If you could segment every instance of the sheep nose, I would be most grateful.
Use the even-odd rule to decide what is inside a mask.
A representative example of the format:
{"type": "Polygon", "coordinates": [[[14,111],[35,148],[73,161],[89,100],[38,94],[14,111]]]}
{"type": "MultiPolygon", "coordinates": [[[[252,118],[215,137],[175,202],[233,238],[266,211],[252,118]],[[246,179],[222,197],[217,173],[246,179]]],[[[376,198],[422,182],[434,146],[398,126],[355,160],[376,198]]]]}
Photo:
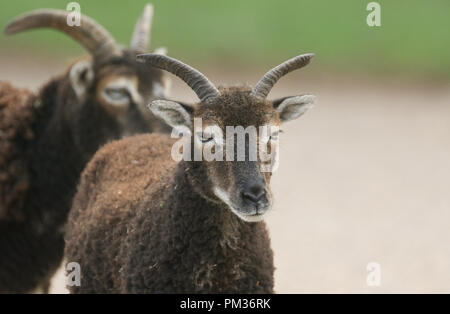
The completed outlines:
{"type": "Polygon", "coordinates": [[[254,183],[249,185],[243,190],[242,195],[243,199],[249,202],[257,204],[266,194],[264,184],[261,182],[257,182],[259,183],[254,183]]]}

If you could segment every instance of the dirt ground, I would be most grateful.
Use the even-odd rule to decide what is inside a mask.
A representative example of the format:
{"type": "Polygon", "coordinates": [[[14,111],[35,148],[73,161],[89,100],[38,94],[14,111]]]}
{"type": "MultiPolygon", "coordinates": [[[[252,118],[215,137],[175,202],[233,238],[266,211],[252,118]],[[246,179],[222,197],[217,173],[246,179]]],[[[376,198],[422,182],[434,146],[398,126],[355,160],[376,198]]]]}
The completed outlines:
{"type": "MultiPolygon", "coordinates": [[[[403,80],[372,79],[329,77],[305,69],[282,79],[269,97],[273,98],[307,92],[319,97],[316,106],[302,118],[283,127],[281,146],[280,167],[273,180],[275,206],[267,221],[271,235],[276,267],[276,289],[277,293],[336,292],[364,293],[399,292],[450,292],[450,83],[422,83],[403,80]],[[369,262],[378,262],[381,268],[381,286],[369,287],[365,281],[369,273],[366,268],[369,262]]],[[[62,72],[69,63],[67,60],[57,62],[29,60],[11,61],[12,55],[0,57],[0,80],[8,80],[18,85],[34,88],[55,74],[62,72]]],[[[243,73],[234,71],[206,70],[199,68],[216,83],[255,82],[265,69],[257,73],[243,73]]],[[[194,94],[177,79],[173,79],[173,95],[175,99],[195,100],[194,94]]],[[[52,293],[64,293],[64,275],[60,271],[53,281],[52,293]]]]}

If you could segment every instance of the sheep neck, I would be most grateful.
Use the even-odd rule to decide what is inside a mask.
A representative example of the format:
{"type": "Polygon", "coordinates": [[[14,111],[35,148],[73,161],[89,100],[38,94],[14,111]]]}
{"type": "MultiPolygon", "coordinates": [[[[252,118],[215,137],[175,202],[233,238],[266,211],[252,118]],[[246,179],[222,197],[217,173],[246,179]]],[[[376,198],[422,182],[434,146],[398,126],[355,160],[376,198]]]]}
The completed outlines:
{"type": "Polygon", "coordinates": [[[220,244],[231,244],[236,241],[243,229],[247,229],[248,225],[231,212],[229,208],[222,202],[212,199],[205,190],[205,186],[211,184],[205,177],[202,169],[193,167],[191,162],[181,162],[177,168],[171,189],[169,187],[169,197],[176,206],[169,207],[173,214],[182,216],[182,228],[177,230],[184,231],[187,235],[191,233],[199,234],[202,232],[210,232],[215,229],[219,236],[215,240],[220,239],[220,244]],[[195,231],[192,227],[195,226],[195,231]]]}
{"type": "Polygon", "coordinates": [[[150,260],[144,262],[153,270],[163,266],[162,274],[166,271],[172,274],[171,279],[178,280],[173,284],[178,290],[169,287],[171,292],[195,291],[200,292],[235,292],[240,291],[271,292],[273,284],[272,277],[273,271],[272,256],[269,239],[266,231],[264,222],[250,223],[243,221],[234,214],[223,204],[209,200],[205,196],[194,183],[201,179],[207,184],[202,176],[201,169],[195,169],[182,161],[178,166],[170,182],[161,182],[160,186],[150,196],[148,206],[158,208],[154,212],[156,220],[150,225],[155,229],[153,234],[164,234],[165,245],[152,246],[151,250],[155,253],[150,260]],[[174,264],[179,265],[176,269],[170,268],[163,268],[174,264]]]}

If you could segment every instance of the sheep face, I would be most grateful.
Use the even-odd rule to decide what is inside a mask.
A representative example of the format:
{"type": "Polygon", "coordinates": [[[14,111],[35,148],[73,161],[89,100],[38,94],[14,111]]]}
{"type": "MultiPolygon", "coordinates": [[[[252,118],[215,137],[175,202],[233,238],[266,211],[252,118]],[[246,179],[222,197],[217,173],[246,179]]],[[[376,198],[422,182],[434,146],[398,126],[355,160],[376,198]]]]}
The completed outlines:
{"type": "Polygon", "coordinates": [[[154,99],[165,98],[169,87],[167,76],[161,70],[149,68],[144,69],[138,65],[135,60],[136,52],[127,49],[122,55],[100,63],[84,60],[80,61],[71,67],[69,75],[72,88],[75,93],[79,103],[99,107],[95,110],[102,111],[109,120],[113,120],[122,131],[122,136],[148,131],[160,131],[166,128],[156,120],[146,106],[154,99]]]}
{"type": "MultiPolygon", "coordinates": [[[[70,123],[77,123],[71,131],[75,140],[79,144],[84,141],[91,142],[94,150],[87,150],[82,146],[83,152],[94,153],[98,143],[104,143],[104,140],[120,138],[121,136],[150,131],[166,131],[159,123],[152,124],[155,120],[145,107],[152,99],[164,97],[168,86],[162,71],[155,69],[143,69],[137,65],[135,58],[137,54],[148,50],[150,42],[150,34],[154,7],[147,3],[135,26],[129,49],[117,44],[109,32],[94,20],[84,15],[80,15],[80,25],[73,27],[67,24],[70,17],[70,11],[43,9],[32,11],[19,16],[12,20],[5,28],[5,34],[11,35],[33,29],[48,28],[64,33],[82,45],[90,54],[91,58],[82,60],[72,66],[67,74],[71,89],[64,89],[70,99],[58,100],[69,105],[65,110],[66,120],[70,123]],[[79,123],[84,124],[84,131],[89,138],[84,140],[82,135],[78,135],[79,123]]],[[[165,54],[165,49],[155,49],[155,54],[165,54]]],[[[64,81],[61,85],[66,86],[64,81]]]]}
{"type": "Polygon", "coordinates": [[[170,101],[156,100],[150,106],[151,111],[175,129],[184,129],[184,134],[189,134],[191,141],[190,152],[183,156],[193,157],[191,184],[205,197],[213,201],[221,202],[240,218],[246,221],[260,221],[272,206],[272,195],[269,184],[271,174],[278,165],[278,140],[280,123],[298,118],[313,105],[315,97],[311,95],[294,96],[272,101],[265,100],[274,85],[281,77],[308,64],[314,55],[306,54],[300,55],[286,61],[268,71],[258,82],[253,89],[239,88],[218,89],[201,72],[178,60],[157,54],[144,54],[136,56],[138,60],[151,66],[165,70],[179,77],[195,91],[201,102],[193,107],[170,101]],[[202,159],[206,149],[209,153],[202,159]]]}
{"type": "Polygon", "coordinates": [[[154,114],[158,116],[174,127],[188,129],[191,145],[191,158],[195,172],[192,182],[203,196],[215,202],[222,202],[226,207],[243,220],[251,222],[260,221],[271,208],[273,201],[270,185],[270,178],[278,163],[280,123],[297,118],[309,108],[313,99],[311,96],[298,96],[285,98],[274,101],[259,99],[251,95],[250,90],[233,88],[220,90],[220,96],[211,101],[190,106],[168,101],[154,101],[150,107],[154,114]]]}

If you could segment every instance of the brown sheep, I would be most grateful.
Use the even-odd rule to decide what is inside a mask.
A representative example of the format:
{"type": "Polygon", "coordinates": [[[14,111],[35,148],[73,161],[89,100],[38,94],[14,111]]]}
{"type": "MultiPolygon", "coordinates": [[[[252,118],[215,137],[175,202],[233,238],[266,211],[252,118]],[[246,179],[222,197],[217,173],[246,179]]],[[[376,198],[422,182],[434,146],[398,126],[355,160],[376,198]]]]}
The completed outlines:
{"type": "Polygon", "coordinates": [[[169,130],[149,112],[146,106],[152,99],[164,97],[164,72],[155,68],[145,69],[136,62],[136,54],[147,51],[152,11],[152,6],[147,6],[136,26],[131,49],[120,48],[105,29],[88,17],[81,16],[81,26],[68,27],[66,23],[67,12],[55,10],[38,10],[16,18],[6,27],[5,32],[11,34],[34,28],[49,27],[64,32],[79,42],[91,53],[92,57],[76,63],[64,74],[45,84],[36,95],[24,90],[16,89],[5,83],[0,85],[0,284],[0,292],[28,292],[43,288],[44,292],[48,290],[49,279],[61,263],[64,247],[62,232],[79,177],[85,165],[100,146],[109,141],[137,133],[169,130]]]}
{"type": "MultiPolygon", "coordinates": [[[[130,138],[107,145],[96,154],[83,173],[68,221],[66,233],[66,257],[69,262],[79,263],[81,272],[80,285],[70,287],[71,293],[273,293],[274,269],[269,237],[262,219],[272,205],[272,196],[269,184],[273,165],[277,158],[275,152],[269,163],[269,171],[262,171],[265,162],[261,158],[251,161],[247,144],[243,161],[198,160],[193,161],[189,158],[213,144],[217,151],[231,149],[235,158],[240,146],[221,141],[217,134],[207,130],[212,125],[223,131],[229,126],[277,126],[282,122],[298,118],[313,104],[314,97],[310,95],[288,97],[273,102],[265,99],[271,88],[280,77],[309,63],[311,54],[296,57],[269,71],[252,90],[245,88],[216,89],[208,79],[196,70],[174,59],[153,54],[137,56],[148,64],[168,71],[180,77],[197,93],[201,102],[193,106],[169,101],[155,101],[149,106],[153,113],[175,128],[183,128],[190,145],[183,148],[183,154],[190,147],[192,152],[177,164],[170,155],[179,150],[168,136],[154,134],[130,138]],[[195,125],[196,118],[202,118],[204,129],[195,125]]],[[[273,153],[279,145],[275,130],[269,137],[256,136],[273,153]]]]}
{"type": "Polygon", "coordinates": [[[0,82],[0,178],[0,221],[4,219],[23,219],[19,210],[7,212],[14,208],[22,208],[26,193],[29,186],[28,173],[25,165],[22,161],[22,153],[27,142],[31,141],[34,137],[34,133],[31,126],[34,121],[35,115],[35,109],[33,105],[36,99],[33,93],[25,89],[20,89],[15,87],[8,83],[0,82]]]}

